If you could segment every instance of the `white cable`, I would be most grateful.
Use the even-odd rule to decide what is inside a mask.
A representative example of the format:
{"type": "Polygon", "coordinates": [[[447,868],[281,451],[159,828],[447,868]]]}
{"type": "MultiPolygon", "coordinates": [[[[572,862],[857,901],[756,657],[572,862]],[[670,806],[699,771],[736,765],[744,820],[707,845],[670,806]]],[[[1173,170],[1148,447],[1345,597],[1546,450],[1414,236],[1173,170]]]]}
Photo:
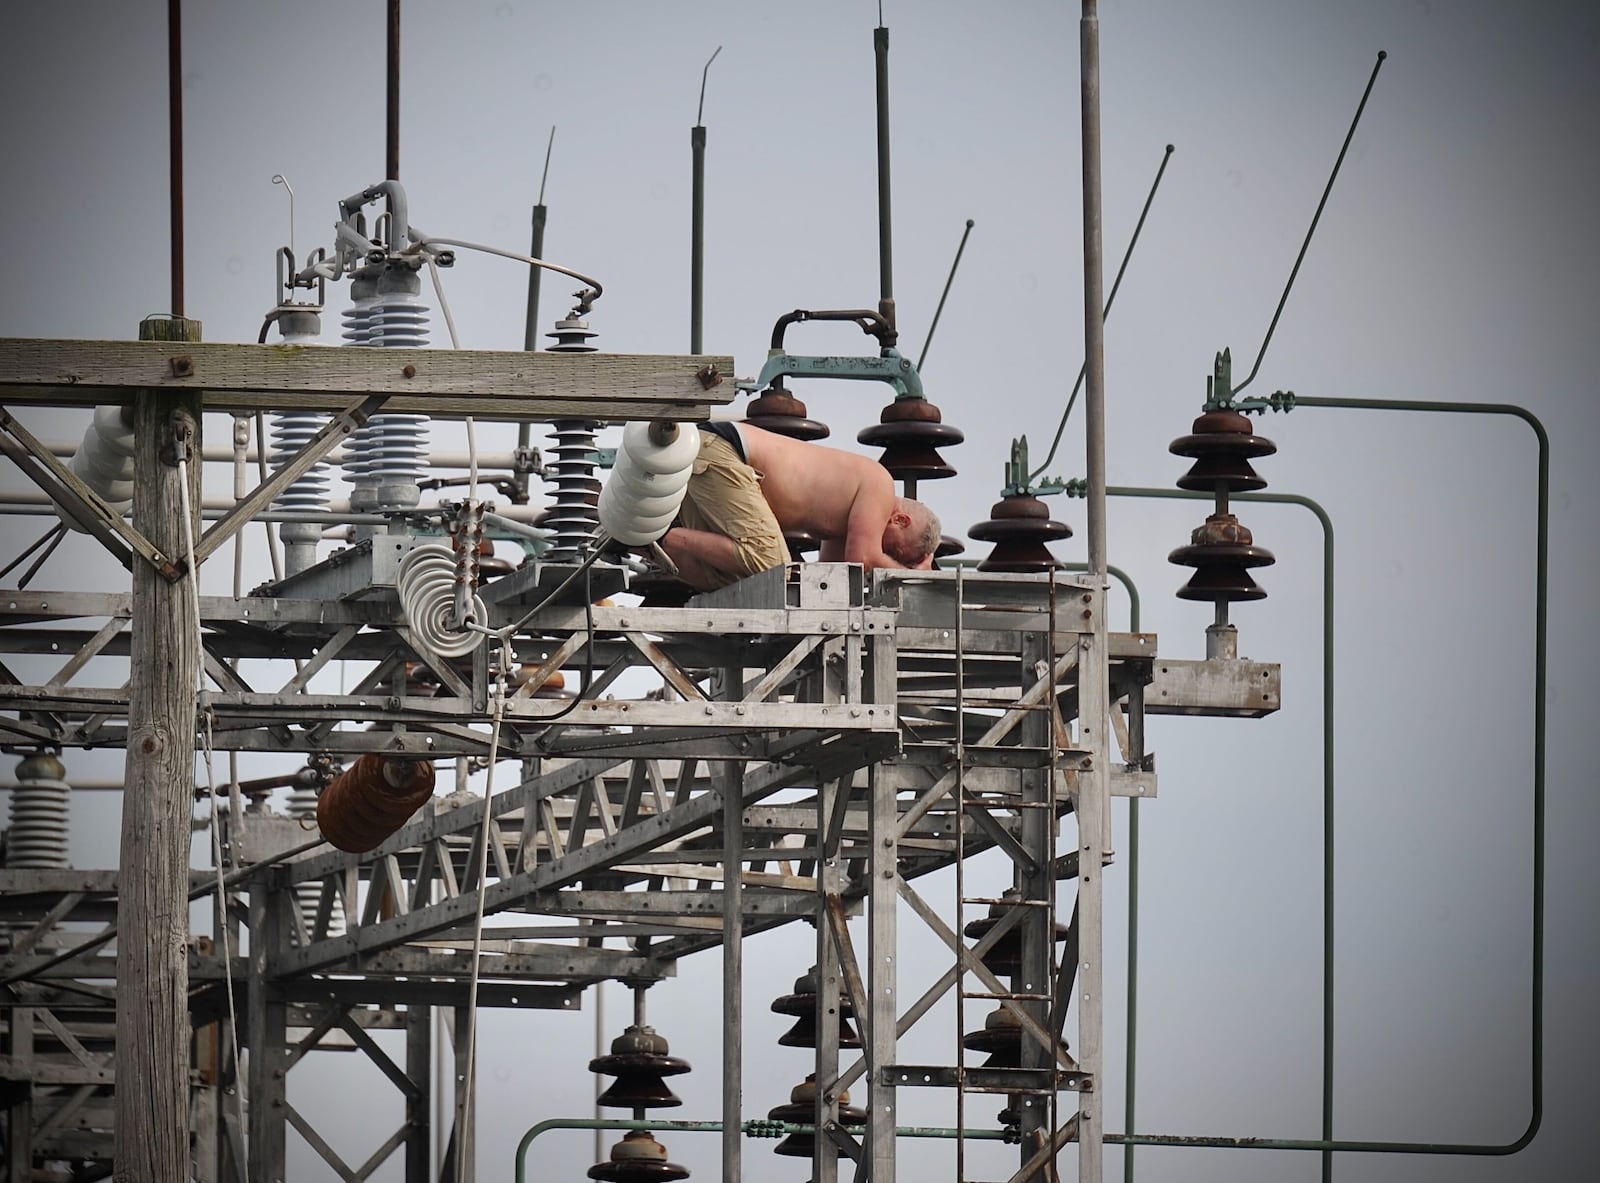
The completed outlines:
{"type": "MultiPolygon", "coordinates": [[[[482,841],[479,845],[473,939],[467,1008],[468,1012],[467,1047],[457,1129],[470,1129],[475,1099],[474,1081],[476,1067],[477,1003],[486,895],[486,886],[495,767],[498,761],[498,748],[511,664],[514,656],[509,637],[503,635],[491,728],[484,798],[482,841]]],[[[457,1138],[456,1179],[464,1179],[466,1138],[457,1138]]]]}
{"type": "MultiPolygon", "coordinates": [[[[205,723],[198,731],[203,744],[206,790],[210,806],[213,856],[217,877],[218,907],[218,937],[222,949],[228,1007],[233,1070],[235,1078],[237,1114],[241,1131],[246,1130],[246,1079],[242,1069],[232,970],[231,942],[228,935],[229,917],[223,853],[220,835],[220,813],[214,775],[212,713],[206,699],[203,654],[203,626],[200,610],[199,571],[195,560],[187,461],[184,451],[187,441],[180,441],[178,462],[179,494],[188,582],[195,622],[196,668],[196,695],[205,723]]],[[[247,1161],[239,1165],[248,1183],[249,1171],[247,1161]]]]}
{"type": "Polygon", "coordinates": [[[588,285],[593,289],[590,299],[598,299],[604,289],[598,280],[563,266],[527,255],[483,244],[457,239],[435,237],[423,234],[413,226],[411,230],[414,237],[414,247],[419,249],[430,245],[451,246],[478,251],[558,272],[588,285]]]}

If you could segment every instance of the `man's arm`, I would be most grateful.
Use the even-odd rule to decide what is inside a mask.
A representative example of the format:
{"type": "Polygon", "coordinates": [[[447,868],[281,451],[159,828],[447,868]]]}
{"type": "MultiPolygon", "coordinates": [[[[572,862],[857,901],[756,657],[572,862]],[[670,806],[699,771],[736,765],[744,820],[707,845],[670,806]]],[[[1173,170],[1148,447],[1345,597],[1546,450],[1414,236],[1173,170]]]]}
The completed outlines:
{"type": "MultiPolygon", "coordinates": [[[[867,571],[878,567],[904,569],[904,565],[883,551],[884,533],[897,509],[897,501],[893,481],[888,472],[875,462],[861,458],[860,481],[848,515],[846,534],[841,547],[843,561],[861,563],[867,571]]],[[[823,555],[827,556],[827,547],[824,543],[823,555]]]]}

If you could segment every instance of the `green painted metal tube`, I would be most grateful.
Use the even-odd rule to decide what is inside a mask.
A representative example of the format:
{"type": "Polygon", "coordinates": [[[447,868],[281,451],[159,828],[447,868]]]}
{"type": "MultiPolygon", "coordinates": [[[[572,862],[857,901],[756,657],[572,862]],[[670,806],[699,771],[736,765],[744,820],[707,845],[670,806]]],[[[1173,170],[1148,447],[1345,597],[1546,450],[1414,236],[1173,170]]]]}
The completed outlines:
{"type": "MultiPolygon", "coordinates": [[[[526,1154],[534,1139],[551,1129],[681,1131],[686,1132],[721,1132],[723,1121],[688,1121],[676,1120],[648,1121],[616,1119],[555,1118],[538,1123],[527,1130],[519,1142],[515,1158],[515,1183],[526,1183],[526,1154]]],[[[988,1129],[966,1130],[950,1127],[896,1126],[896,1137],[989,1140],[1005,1141],[1008,1137],[1005,1131],[988,1129]]],[[[746,1137],[782,1138],[796,1133],[806,1135],[816,1133],[813,1125],[753,1119],[741,1124],[746,1137]]]]}
{"type": "MultiPolygon", "coordinates": [[[[1546,783],[1545,776],[1546,720],[1549,479],[1549,440],[1537,416],[1517,405],[1439,401],[1295,397],[1286,406],[1432,413],[1507,415],[1523,420],[1534,432],[1538,447],[1537,484],[1532,889],[1532,951],[1530,1017],[1530,1119],[1519,1138],[1504,1144],[1438,1143],[1344,1140],[1331,1138],[1332,1051],[1333,873],[1333,531],[1327,513],[1311,499],[1292,494],[1236,493],[1234,500],[1297,503],[1316,513],[1325,530],[1324,615],[1324,779],[1325,907],[1323,1138],[1316,1140],[1127,1134],[1107,1134],[1106,1142],[1128,1146],[1147,1145],[1318,1151],[1326,1157],[1334,1152],[1499,1156],[1515,1155],[1533,1141],[1543,1120],[1543,1012],[1546,783]]],[[[1210,500],[1207,494],[1165,489],[1110,487],[1107,496],[1210,500]]],[[[1130,995],[1137,947],[1130,942],[1130,995]]],[[[1132,915],[1136,897],[1130,896],[1130,935],[1137,931],[1132,915]]],[[[1130,850],[1130,866],[1136,867],[1136,849],[1130,850]]],[[[1125,1178],[1131,1181],[1131,1170],[1125,1166],[1125,1178]]],[[[1130,821],[1130,847],[1134,840],[1130,821]]]]}

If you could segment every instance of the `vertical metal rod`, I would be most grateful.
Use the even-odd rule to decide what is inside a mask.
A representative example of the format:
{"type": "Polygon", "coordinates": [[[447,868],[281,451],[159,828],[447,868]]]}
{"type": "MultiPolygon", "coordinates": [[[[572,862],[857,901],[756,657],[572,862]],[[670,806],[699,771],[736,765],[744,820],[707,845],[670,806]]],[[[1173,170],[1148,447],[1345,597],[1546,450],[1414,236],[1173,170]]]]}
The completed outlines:
{"type": "MultiPolygon", "coordinates": [[[[543,244],[548,212],[544,199],[555,130],[553,125],[547,143],[547,150],[538,201],[532,210],[530,257],[538,259],[543,257],[543,244]]],[[[532,265],[529,269],[525,315],[524,350],[532,352],[538,348],[540,284],[543,268],[532,265]]],[[[531,443],[531,424],[524,420],[517,425],[517,445],[519,450],[528,448],[531,443]]],[[[519,470],[516,477],[519,494],[526,499],[528,492],[528,473],[519,470]]],[[[597,1145],[600,1136],[596,1133],[597,1145]]]]}
{"type": "MultiPolygon", "coordinates": [[[[743,764],[728,761],[722,768],[719,779],[723,802],[723,997],[724,1001],[722,1103],[722,1176],[724,1183],[739,1183],[742,1178],[741,1152],[743,971],[742,928],[743,764]]],[[[725,669],[723,683],[729,698],[737,699],[742,680],[742,670],[725,669]]]]}
{"type": "Polygon", "coordinates": [[[690,354],[703,353],[702,325],[703,307],[704,235],[704,175],[706,140],[706,128],[698,124],[691,129],[692,169],[691,259],[691,301],[690,354]]]}
{"type": "Polygon", "coordinates": [[[892,205],[891,198],[888,64],[889,30],[881,25],[874,29],[877,137],[879,247],[880,295],[879,312],[892,327],[896,324],[893,284],[892,245],[892,205]]]}
{"type": "MultiPolygon", "coordinates": [[[[386,129],[386,179],[399,181],[400,92],[400,0],[388,0],[387,13],[386,129]]],[[[396,227],[396,238],[406,235],[407,227],[396,227]]]]}
{"type": "Polygon", "coordinates": [[[1104,303],[1103,298],[1099,62],[1097,0],[1083,0],[1080,39],[1082,120],[1084,304],[1086,389],[1086,469],[1088,485],[1088,558],[1090,575],[1105,575],[1106,558],[1104,438],[1104,303]]]}
{"type": "Polygon", "coordinates": [[[181,318],[185,315],[184,263],[183,142],[181,0],[167,0],[168,26],[170,245],[171,316],[181,318]]]}
{"type": "Polygon", "coordinates": [[[691,130],[692,165],[691,264],[691,309],[690,354],[702,354],[704,235],[704,172],[706,141],[706,130],[702,123],[705,89],[710,66],[722,49],[720,44],[707,61],[702,74],[702,84],[696,124],[691,130]]]}

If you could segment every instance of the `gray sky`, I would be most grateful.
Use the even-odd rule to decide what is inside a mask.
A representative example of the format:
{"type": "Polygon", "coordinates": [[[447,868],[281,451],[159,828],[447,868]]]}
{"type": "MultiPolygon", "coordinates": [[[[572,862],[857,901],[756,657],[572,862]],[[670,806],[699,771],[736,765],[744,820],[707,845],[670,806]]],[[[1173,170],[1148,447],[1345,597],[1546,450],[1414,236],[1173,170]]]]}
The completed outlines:
{"type": "MultiPolygon", "coordinates": [[[[1591,852],[1600,819],[1583,738],[1598,710],[1587,594],[1596,581],[1594,345],[1600,294],[1594,119],[1600,108],[1600,14],[1578,3],[1150,3],[1106,4],[1101,23],[1108,285],[1167,142],[1177,148],[1107,328],[1108,474],[1113,485],[1170,486],[1185,465],[1165,449],[1199,411],[1213,352],[1228,345],[1247,374],[1378,49],[1390,53],[1253,393],[1521,403],[1551,434],[1548,955],[1545,1125],[1517,1159],[1340,1158],[1338,1180],[1556,1181],[1585,1175],[1600,986],[1591,852]]],[[[1338,1034],[1335,1133],[1343,1138],[1510,1142],[1527,1124],[1535,462],[1532,434],[1516,421],[1302,409],[1259,424],[1280,450],[1256,465],[1273,490],[1317,498],[1337,529],[1338,1034]]],[[[612,352],[687,352],[689,156],[702,64],[721,45],[708,85],[707,347],[758,371],[774,318],[793,308],[872,306],[877,294],[871,3],[413,3],[406,5],[401,171],[418,227],[522,250],[550,126],[556,124],[546,254],[606,282],[590,323],[612,352]]],[[[1156,720],[1161,798],[1144,808],[1139,1126],[1144,1132],[1315,1137],[1319,1126],[1322,533],[1305,509],[1248,505],[1239,514],[1279,563],[1259,575],[1271,598],[1235,609],[1243,653],[1284,664],[1284,710],[1264,722],[1156,720]]],[[[954,534],[988,515],[1011,437],[1026,432],[1040,462],[1082,357],[1076,5],[931,1],[885,5],[892,36],[895,280],[905,352],[917,356],[965,219],[977,221],[925,370],[928,395],[968,440],[947,454],[960,475],[922,490],[954,534]]],[[[0,313],[3,336],[127,338],[168,296],[164,4],[7,5],[5,220],[11,280],[0,313]]],[[[187,306],[212,341],[251,341],[273,299],[272,254],[289,233],[280,172],[296,186],[300,252],[327,240],[336,199],[382,177],[384,4],[250,3],[186,4],[187,306]]],[[[480,1178],[504,1177],[519,1133],[541,1117],[584,1110],[589,1014],[484,1017],[480,1178]]],[[[1209,608],[1172,598],[1184,575],[1164,560],[1205,514],[1194,503],[1113,501],[1109,556],[1135,579],[1163,654],[1200,657],[1209,608]]],[[[747,963],[747,1115],[764,1115],[805,1072],[767,1007],[813,960],[799,929],[754,941],[747,963]]],[[[652,1019],[691,1062],[681,1117],[716,1117],[720,970],[710,954],[652,993],[652,1019]]],[[[520,348],[525,273],[514,264],[466,255],[446,283],[465,347],[520,348]]],[[[1315,1155],[1144,1150],[1144,1180],[1313,1180],[1315,1155]]],[[[325,1056],[294,1079],[296,1103],[326,1111],[366,1092],[398,1118],[387,1083],[352,1056],[325,1056]]],[[[883,404],[876,387],[808,383],[799,392],[845,445],[883,404]]],[[[74,862],[107,867],[117,857],[112,798],[77,797],[74,862]]],[[[50,561],[37,587],[107,587],[127,577],[85,543],[50,561]]],[[[1120,966],[1110,974],[1108,1121],[1122,1127],[1120,966]]],[[[550,1136],[542,1177],[574,1177],[594,1160],[587,1135],[550,1136]]],[[[804,325],[789,333],[795,352],[868,352],[854,329],[804,325]]],[[[901,988],[944,967],[930,943],[908,932],[901,988]]],[[[715,1139],[669,1137],[674,1159],[715,1178],[715,1139]]],[[[1111,961],[1123,955],[1125,862],[1108,877],[1111,961]]],[[[1082,476],[1081,414],[1075,414],[1051,475],[1082,476]]],[[[333,1143],[359,1162],[376,1142],[364,1120],[334,1131],[333,1143]]],[[[949,1123],[948,1097],[904,1101],[902,1120],[949,1123]]],[[[939,1032],[907,1039],[917,1059],[949,1058],[949,1011],[939,1032]]],[[[1053,503],[1079,534],[1057,552],[1083,558],[1083,504],[1053,503]]],[[[2,559],[43,527],[4,517],[2,559]]],[[[751,1174],[800,1179],[804,1165],[769,1166],[751,1143],[751,1174]]],[[[41,432],[76,437],[83,419],[32,415],[41,432]]],[[[543,320],[555,318],[571,285],[546,280],[543,320]]],[[[296,1178],[324,1177],[291,1133],[296,1178]]],[[[105,776],[106,765],[69,752],[69,774],[105,776]]],[[[902,1160],[939,1170],[937,1153],[917,1145],[902,1160]]]]}

